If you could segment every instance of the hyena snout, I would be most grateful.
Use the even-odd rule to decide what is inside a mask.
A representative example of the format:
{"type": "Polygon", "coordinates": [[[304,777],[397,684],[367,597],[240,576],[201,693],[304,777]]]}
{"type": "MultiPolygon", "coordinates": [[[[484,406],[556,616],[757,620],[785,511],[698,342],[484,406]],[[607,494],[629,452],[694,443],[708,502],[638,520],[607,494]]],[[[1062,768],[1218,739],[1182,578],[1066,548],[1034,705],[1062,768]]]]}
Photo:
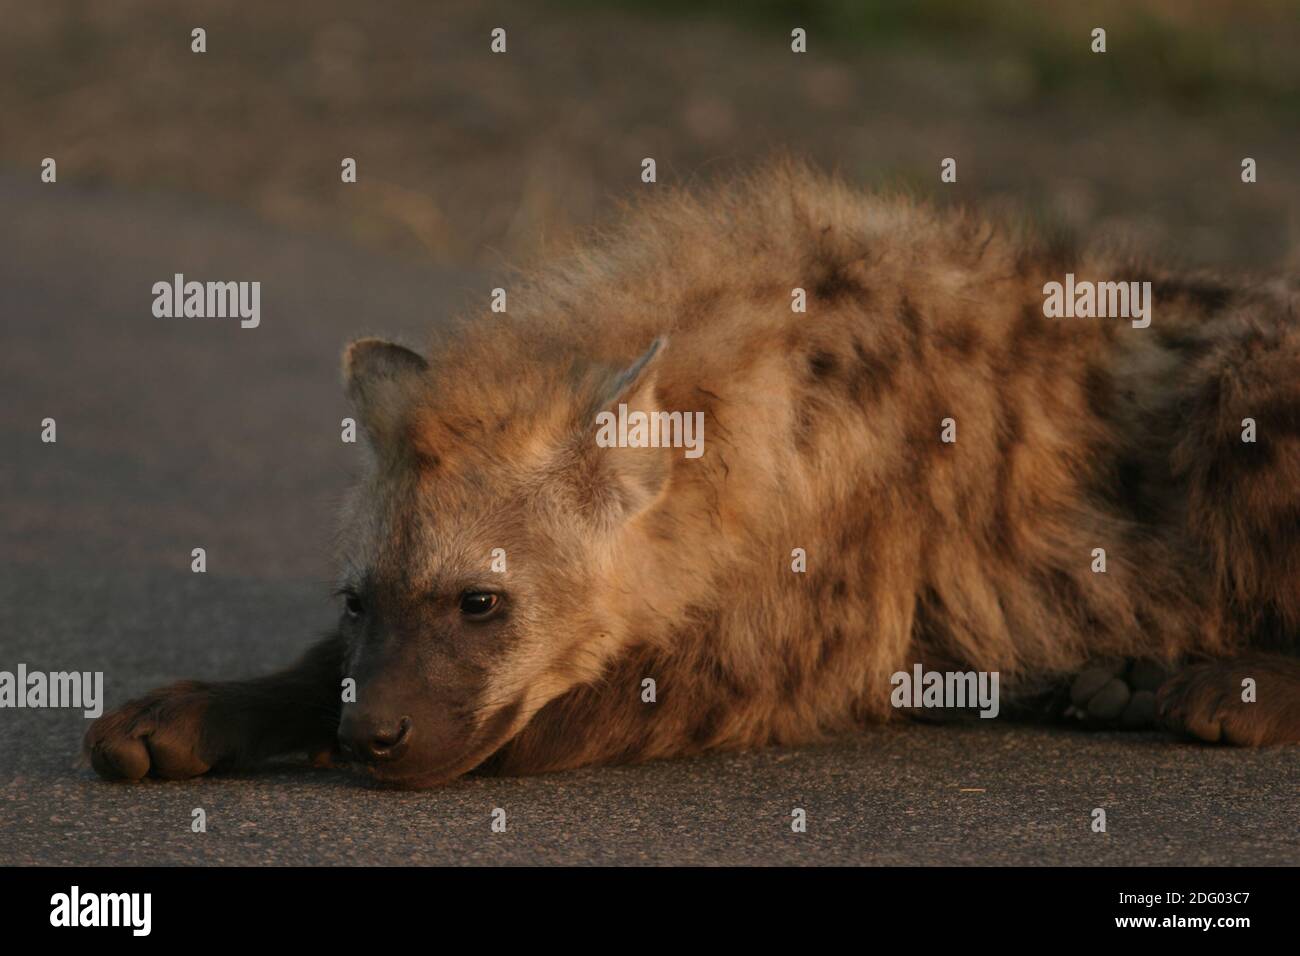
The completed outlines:
{"type": "Polygon", "coordinates": [[[355,759],[368,763],[375,764],[399,760],[409,751],[415,732],[414,720],[408,715],[394,716],[380,714],[351,712],[345,715],[340,724],[338,733],[339,743],[343,750],[355,759]]]}

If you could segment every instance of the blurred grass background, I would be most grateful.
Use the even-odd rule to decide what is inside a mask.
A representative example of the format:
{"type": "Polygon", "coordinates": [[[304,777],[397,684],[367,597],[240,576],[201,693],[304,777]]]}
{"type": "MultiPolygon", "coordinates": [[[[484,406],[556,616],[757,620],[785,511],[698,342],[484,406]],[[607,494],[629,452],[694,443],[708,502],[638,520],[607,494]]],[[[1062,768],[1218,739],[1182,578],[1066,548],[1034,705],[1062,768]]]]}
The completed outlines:
{"type": "Polygon", "coordinates": [[[1292,0],[1098,0],[1090,3],[936,0],[468,0],[458,3],[390,2],[164,3],[157,0],[0,0],[0,170],[34,178],[45,155],[58,159],[60,182],[198,197],[241,208],[285,228],[344,235],[357,243],[443,264],[495,265],[543,252],[547,243],[606,215],[614,201],[640,190],[640,159],[655,156],[661,184],[723,176],[780,150],[802,154],[867,186],[901,186],[941,202],[970,203],[1158,251],[1184,264],[1296,271],[1300,90],[1300,4],[1292,0]],[[338,164],[345,155],[359,160],[359,183],[341,185],[338,164]],[[1247,155],[1259,161],[1259,183],[1240,183],[1240,161],[1247,155]],[[958,160],[958,183],[939,183],[939,162],[950,155],[958,160]],[[490,54],[489,31],[507,29],[508,54],[490,54]],[[190,29],[208,30],[208,53],[190,53],[190,29]],[[808,54],[790,52],[790,29],[808,30],[808,54]],[[1108,53],[1092,54],[1090,30],[1106,28],[1108,53]]]}
{"type": "Polygon", "coordinates": [[[701,13],[746,25],[776,29],[795,23],[814,30],[842,56],[851,57],[854,51],[903,47],[928,48],[958,59],[982,58],[1017,72],[1026,92],[1044,94],[1073,89],[1160,97],[1192,106],[1223,105],[1242,97],[1264,98],[1277,108],[1300,108],[1300,91],[1297,87],[1297,29],[1300,7],[1286,0],[1238,3],[1225,0],[1094,0],[1082,3],[1063,3],[1047,0],[907,0],[903,2],[872,2],[868,0],[748,0],[742,5],[730,0],[570,0],[570,8],[614,8],[682,17],[701,13]],[[1098,58],[1081,38],[1098,26],[1117,30],[1127,55],[1098,58]]]}

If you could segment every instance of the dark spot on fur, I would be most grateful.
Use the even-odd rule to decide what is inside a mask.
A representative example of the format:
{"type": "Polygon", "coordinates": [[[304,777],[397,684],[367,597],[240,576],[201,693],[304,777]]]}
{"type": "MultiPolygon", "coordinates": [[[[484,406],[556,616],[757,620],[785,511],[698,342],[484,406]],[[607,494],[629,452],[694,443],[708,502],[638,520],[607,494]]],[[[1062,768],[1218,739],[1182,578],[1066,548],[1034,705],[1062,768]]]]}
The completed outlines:
{"type": "Polygon", "coordinates": [[[942,618],[943,610],[943,601],[933,588],[927,586],[915,600],[912,630],[913,641],[921,652],[932,652],[945,644],[948,630],[942,618]]]}
{"type": "Polygon", "coordinates": [[[684,298],[679,308],[680,312],[684,315],[705,315],[716,311],[723,295],[723,290],[719,287],[711,287],[692,292],[684,298]]]}
{"type": "MultiPolygon", "coordinates": [[[[1257,444],[1263,444],[1258,439],[1265,439],[1280,436],[1300,436],[1300,402],[1283,400],[1272,400],[1260,406],[1254,416],[1247,412],[1242,417],[1255,417],[1257,428],[1257,444]]],[[[1241,443],[1246,446],[1251,443],[1241,443]]]]}
{"type": "Polygon", "coordinates": [[[1061,328],[1042,314],[1042,306],[1028,302],[1021,309],[1005,343],[1006,351],[1005,358],[997,362],[998,378],[1010,379],[1030,366],[1037,368],[1052,363],[1057,349],[1056,339],[1061,328]]]}
{"type": "Polygon", "coordinates": [[[855,363],[848,373],[847,384],[848,392],[853,402],[859,404],[874,403],[884,391],[892,386],[896,370],[897,360],[896,356],[882,357],[867,351],[860,341],[855,337],[853,341],[853,348],[855,363]]]}
{"type": "Polygon", "coordinates": [[[1146,478],[1147,470],[1144,462],[1135,455],[1127,455],[1120,458],[1115,469],[1114,493],[1110,498],[1126,513],[1139,516],[1149,512],[1145,499],[1146,478]]]}
{"type": "MultiPolygon", "coordinates": [[[[839,654],[844,644],[844,635],[842,629],[837,626],[831,628],[830,632],[825,635],[819,648],[816,669],[823,672],[839,654]]],[[[837,582],[837,589],[844,583],[837,582]]]]}
{"type": "Polygon", "coordinates": [[[902,326],[912,354],[919,357],[922,349],[922,320],[920,314],[905,295],[900,302],[897,311],[897,317],[902,326]]]}
{"type": "Polygon", "coordinates": [[[838,363],[836,356],[823,350],[814,351],[809,357],[808,362],[809,371],[813,378],[821,379],[835,373],[838,363]]]}
{"type": "Polygon", "coordinates": [[[939,348],[948,352],[953,352],[964,357],[969,357],[981,343],[982,337],[978,328],[971,323],[962,323],[954,326],[950,325],[938,331],[936,338],[939,348]]]}
{"type": "Polygon", "coordinates": [[[1023,441],[1023,422],[1019,409],[1004,401],[998,418],[997,431],[997,445],[999,456],[1005,456],[1011,454],[1014,448],[1023,441]]]}
{"type": "Polygon", "coordinates": [[[704,712],[689,730],[689,737],[692,743],[700,747],[707,747],[717,738],[725,713],[725,708],[720,704],[714,701],[704,712]]]}
{"type": "Polygon", "coordinates": [[[1237,471],[1243,474],[1259,472],[1275,465],[1277,456],[1274,444],[1266,440],[1261,440],[1257,437],[1255,442],[1238,442],[1223,451],[1221,457],[1232,456],[1237,471]]]}
{"type": "Polygon", "coordinates": [[[861,294],[864,290],[857,278],[847,269],[845,263],[835,263],[828,268],[814,286],[813,291],[816,298],[826,300],[833,300],[852,294],[861,294]]]}
{"type": "Polygon", "coordinates": [[[1288,502],[1269,509],[1254,543],[1265,568],[1274,569],[1272,573],[1280,579],[1272,590],[1276,594],[1280,594],[1292,601],[1294,592],[1287,586],[1288,565],[1296,551],[1296,541],[1300,531],[1300,506],[1288,502]]]}
{"type": "MultiPolygon", "coordinates": [[[[715,656],[710,656],[702,663],[702,669],[710,685],[710,690],[715,697],[729,697],[736,700],[744,700],[750,695],[745,687],[737,678],[730,668],[724,666],[723,662],[715,656]]],[[[697,640],[699,635],[692,635],[692,640],[697,640]]]]}
{"type": "Polygon", "coordinates": [[[1291,652],[1294,648],[1294,633],[1293,626],[1273,603],[1268,603],[1260,607],[1243,608],[1238,610],[1239,626],[1243,632],[1252,634],[1251,644],[1253,648],[1283,653],[1291,652]]]}
{"type": "Polygon", "coordinates": [[[1103,418],[1109,417],[1115,409],[1115,388],[1112,375],[1104,368],[1096,364],[1089,364],[1085,371],[1083,382],[1083,390],[1088,407],[1093,415],[1103,418]]]}
{"type": "Polygon", "coordinates": [[[805,674],[801,655],[796,651],[787,655],[786,664],[784,671],[782,687],[782,693],[786,699],[793,699],[798,696],[804,685],[805,674]]]}
{"type": "MultiPolygon", "coordinates": [[[[1003,557],[1012,557],[1016,550],[1016,536],[1019,525],[1019,516],[1013,500],[1014,463],[1017,441],[1012,440],[1012,433],[1008,430],[999,435],[999,450],[994,481],[994,504],[992,520],[988,527],[988,537],[995,553],[1003,557]]],[[[1018,413],[1012,411],[1006,418],[1014,420],[1017,435],[1020,429],[1018,413]]]]}
{"type": "Polygon", "coordinates": [[[1066,619],[1091,631],[1097,630],[1102,624],[1092,610],[1085,591],[1075,578],[1062,569],[1055,568],[1044,571],[1036,572],[1033,577],[1045,593],[1048,604],[1066,619]]]}

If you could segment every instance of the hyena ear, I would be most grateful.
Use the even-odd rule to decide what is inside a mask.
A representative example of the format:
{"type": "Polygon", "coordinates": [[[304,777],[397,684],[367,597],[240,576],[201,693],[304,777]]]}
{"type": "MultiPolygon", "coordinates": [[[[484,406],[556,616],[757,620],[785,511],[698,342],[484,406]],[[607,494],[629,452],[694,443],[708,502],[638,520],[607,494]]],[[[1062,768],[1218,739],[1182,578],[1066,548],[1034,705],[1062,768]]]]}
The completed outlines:
{"type": "Polygon", "coordinates": [[[345,391],[355,406],[364,429],[376,449],[389,445],[399,430],[407,408],[429,368],[427,362],[416,353],[398,344],[375,338],[366,338],[352,342],[345,350],[343,356],[343,375],[345,391]]]}
{"type": "Polygon", "coordinates": [[[625,520],[648,507],[666,487],[671,474],[671,449],[659,447],[636,447],[620,443],[620,414],[624,422],[638,412],[650,416],[661,409],[657,393],[658,369],[667,344],[665,336],[655,339],[639,358],[608,380],[596,404],[595,429],[591,457],[595,467],[595,488],[597,511],[607,520],[618,521],[625,520]]]}
{"type": "Polygon", "coordinates": [[[661,335],[653,341],[644,353],[629,366],[621,371],[609,382],[599,403],[601,410],[614,410],[620,402],[627,403],[629,398],[639,397],[653,402],[657,370],[660,359],[667,346],[667,338],[661,335]]]}

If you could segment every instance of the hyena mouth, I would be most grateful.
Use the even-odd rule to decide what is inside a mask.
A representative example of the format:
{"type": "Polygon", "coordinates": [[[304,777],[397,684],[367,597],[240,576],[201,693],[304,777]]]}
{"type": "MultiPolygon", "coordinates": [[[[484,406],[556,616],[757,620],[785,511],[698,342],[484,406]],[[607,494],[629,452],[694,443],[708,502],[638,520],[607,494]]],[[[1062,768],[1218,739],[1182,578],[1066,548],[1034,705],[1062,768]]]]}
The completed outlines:
{"type": "Polygon", "coordinates": [[[364,764],[365,773],[374,784],[381,787],[399,789],[424,789],[445,785],[460,777],[482,769],[486,773],[492,773],[499,756],[513,737],[510,731],[522,706],[522,700],[503,708],[485,723],[469,741],[460,756],[432,766],[402,766],[406,762],[364,764]]]}

